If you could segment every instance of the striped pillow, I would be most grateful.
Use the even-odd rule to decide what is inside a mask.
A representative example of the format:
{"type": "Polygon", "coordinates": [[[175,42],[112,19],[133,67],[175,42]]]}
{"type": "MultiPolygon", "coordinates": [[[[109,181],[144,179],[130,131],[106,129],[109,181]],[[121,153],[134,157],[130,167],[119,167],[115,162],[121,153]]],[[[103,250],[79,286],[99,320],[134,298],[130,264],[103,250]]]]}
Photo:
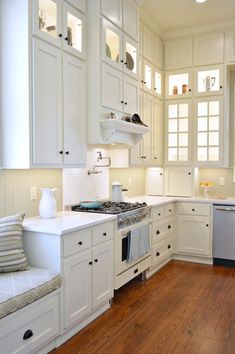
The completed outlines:
{"type": "Polygon", "coordinates": [[[0,273],[7,272],[17,271],[29,269],[26,256],[25,256],[23,247],[22,238],[22,223],[24,218],[24,214],[18,214],[16,215],[0,218],[0,273]]]}

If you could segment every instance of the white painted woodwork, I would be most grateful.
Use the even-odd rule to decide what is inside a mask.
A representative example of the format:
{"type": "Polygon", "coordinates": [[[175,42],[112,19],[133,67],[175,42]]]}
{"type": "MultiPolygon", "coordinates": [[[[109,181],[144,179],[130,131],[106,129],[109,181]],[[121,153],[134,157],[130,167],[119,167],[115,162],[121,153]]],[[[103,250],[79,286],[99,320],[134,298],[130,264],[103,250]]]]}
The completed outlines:
{"type": "Polygon", "coordinates": [[[59,49],[45,42],[35,38],[33,50],[34,54],[33,59],[33,69],[34,73],[33,80],[33,111],[34,143],[33,160],[34,164],[42,165],[47,164],[48,166],[52,164],[62,164],[64,156],[58,153],[63,150],[62,131],[62,111],[61,107],[62,99],[62,74],[61,70],[62,66],[61,61],[61,54],[59,49]]]}
{"type": "MultiPolygon", "coordinates": [[[[152,126],[153,106],[153,97],[150,95],[144,93],[143,98],[143,120],[146,125],[150,127],[152,126]]],[[[145,135],[142,142],[143,150],[144,164],[149,165],[151,165],[152,161],[152,150],[153,140],[152,133],[151,131],[145,135]]]]}
{"type": "Polygon", "coordinates": [[[229,31],[226,35],[226,40],[225,55],[226,63],[229,64],[233,64],[235,61],[235,31],[229,31]]]}
{"type": "Polygon", "coordinates": [[[154,66],[153,69],[153,92],[154,96],[160,99],[164,98],[163,97],[163,72],[154,66]]]}
{"type": "Polygon", "coordinates": [[[139,39],[139,10],[137,4],[132,0],[123,0],[123,28],[124,32],[128,34],[130,36],[136,41],[140,40],[139,39]]]}
{"type": "Polygon", "coordinates": [[[123,74],[119,71],[106,64],[102,64],[102,105],[109,108],[120,111],[124,110],[123,109],[124,100],[123,89],[123,74]]]}
{"type": "Polygon", "coordinates": [[[142,56],[143,54],[143,29],[144,25],[141,21],[139,24],[139,55],[142,56]]]}
{"type": "Polygon", "coordinates": [[[79,59],[68,54],[64,54],[63,57],[63,123],[64,165],[85,165],[86,161],[86,93],[86,82],[85,63],[79,59]],[[65,153],[69,151],[69,155],[65,153]]]}
{"type": "Polygon", "coordinates": [[[143,60],[143,78],[144,82],[143,83],[143,87],[144,91],[150,94],[153,94],[153,67],[151,63],[148,60],[144,59],[143,60]]]}
{"type": "Polygon", "coordinates": [[[152,268],[158,266],[165,261],[170,261],[171,259],[171,257],[174,251],[174,246],[173,237],[170,237],[154,245],[153,246],[151,254],[152,256],[152,268]]]}
{"type": "MultiPolygon", "coordinates": [[[[130,148],[129,152],[130,160],[130,164],[136,166],[142,166],[143,162],[143,159],[141,158],[142,154],[142,141],[138,143],[137,142],[136,146],[130,148]]],[[[141,118],[142,116],[143,118],[143,91],[141,90],[139,90],[139,108],[137,112],[141,118]]]]}
{"type": "Polygon", "coordinates": [[[102,14],[106,17],[111,21],[121,28],[122,26],[122,0],[102,0],[101,2],[102,14]]]}
{"type": "Polygon", "coordinates": [[[165,42],[165,69],[168,70],[177,69],[181,68],[192,67],[193,63],[193,43],[192,38],[183,38],[185,39],[174,40],[174,41],[170,40],[165,42]]]}
{"type": "Polygon", "coordinates": [[[211,249],[212,251],[211,242],[211,222],[210,218],[206,217],[195,216],[183,215],[178,215],[178,223],[177,246],[177,251],[181,253],[189,254],[198,256],[202,256],[211,257],[211,249]]]}
{"type": "Polygon", "coordinates": [[[92,236],[91,229],[85,229],[87,230],[77,231],[70,233],[67,237],[63,238],[63,255],[65,258],[74,254],[76,254],[85,250],[91,247],[92,241],[92,236]]]}
{"type": "Polygon", "coordinates": [[[172,71],[166,71],[165,74],[165,99],[187,98],[192,96],[192,69],[186,68],[188,69],[180,69],[172,71]],[[183,93],[183,89],[182,85],[187,83],[188,87],[188,91],[185,93],[183,93]],[[177,93],[174,92],[174,88],[177,88],[177,93]]]}
{"type": "Polygon", "coordinates": [[[194,37],[194,65],[209,65],[214,64],[223,63],[224,59],[224,34],[222,33],[213,33],[204,35],[194,37]]]}
{"type": "Polygon", "coordinates": [[[169,168],[166,168],[165,171],[164,187],[166,196],[179,196],[188,197],[192,196],[193,190],[193,182],[192,169],[188,167],[173,167],[169,168]]]}
{"type": "Polygon", "coordinates": [[[210,216],[211,214],[211,207],[209,204],[205,203],[192,203],[188,202],[186,203],[182,202],[178,202],[177,204],[177,208],[178,214],[201,215],[199,216],[210,216]]]}
{"type": "MultiPolygon", "coordinates": [[[[101,41],[102,49],[102,60],[108,64],[121,71],[123,70],[124,55],[123,44],[123,35],[122,30],[117,27],[111,22],[104,18],[102,20],[102,43],[101,41]],[[111,41],[113,44],[113,48],[108,45],[107,40],[107,33],[112,33],[113,37],[116,36],[116,39],[111,41]],[[114,55],[113,52],[117,52],[114,55]]],[[[112,36],[110,39],[111,40],[112,36]]]]}
{"type": "Polygon", "coordinates": [[[123,34],[123,54],[124,62],[123,69],[124,73],[136,79],[138,79],[139,73],[139,51],[138,42],[132,39],[129,35],[123,34]],[[132,60],[128,64],[128,60],[130,61],[129,56],[130,55],[132,56],[132,60]],[[133,59],[133,64],[132,62],[133,59]],[[132,68],[133,65],[133,70],[132,68]]]}
{"type": "Polygon", "coordinates": [[[164,187],[163,181],[164,183],[163,174],[163,169],[161,168],[148,168],[146,172],[146,194],[149,195],[157,195],[162,196],[164,192],[163,186],[164,187]]]}
{"type": "Polygon", "coordinates": [[[143,57],[152,63],[154,58],[154,51],[153,47],[154,43],[154,36],[152,30],[144,24],[143,25],[143,40],[142,51],[143,57]]]}
{"type": "Polygon", "coordinates": [[[162,70],[163,68],[163,42],[155,35],[154,34],[153,45],[153,62],[156,67],[162,70]]]}
{"type": "Polygon", "coordinates": [[[112,265],[113,263],[113,259],[112,242],[110,241],[97,246],[93,248],[93,265],[92,272],[93,270],[92,276],[93,298],[93,309],[99,306],[103,303],[109,300],[113,295],[113,269],[112,265]]]}
{"type": "Polygon", "coordinates": [[[86,1],[88,0],[65,0],[79,10],[83,12],[86,12],[86,1]]]}
{"type": "Polygon", "coordinates": [[[90,249],[83,252],[78,255],[74,255],[64,260],[64,266],[63,272],[65,281],[64,292],[64,318],[65,328],[67,328],[76,322],[80,320],[91,311],[92,304],[91,301],[91,278],[92,266],[88,263],[92,261],[91,253],[90,249]]]}
{"type": "Polygon", "coordinates": [[[138,99],[139,95],[139,91],[136,80],[135,80],[130,77],[126,75],[124,75],[123,78],[123,92],[124,102],[124,106],[123,110],[131,115],[138,112],[138,105],[139,101],[138,99]]]}
{"type": "Polygon", "coordinates": [[[195,97],[198,96],[208,96],[219,95],[223,95],[224,91],[224,74],[223,65],[221,64],[219,65],[213,65],[198,67],[194,68],[194,85],[193,92],[195,97]],[[213,89],[213,85],[210,85],[210,89],[206,89],[206,77],[201,79],[203,81],[200,86],[201,88],[201,92],[199,92],[198,87],[198,82],[200,73],[202,73],[205,72],[205,76],[209,77],[216,80],[215,84],[217,89],[213,89]],[[202,87],[204,83],[205,87],[205,91],[202,92],[202,87]],[[213,75],[217,75],[215,76],[213,78],[213,75]]]}
{"type": "Polygon", "coordinates": [[[153,139],[152,143],[153,159],[153,164],[154,166],[158,166],[162,165],[163,161],[163,109],[162,102],[154,97],[153,102],[153,114],[151,128],[152,126],[152,135],[153,139]]]}

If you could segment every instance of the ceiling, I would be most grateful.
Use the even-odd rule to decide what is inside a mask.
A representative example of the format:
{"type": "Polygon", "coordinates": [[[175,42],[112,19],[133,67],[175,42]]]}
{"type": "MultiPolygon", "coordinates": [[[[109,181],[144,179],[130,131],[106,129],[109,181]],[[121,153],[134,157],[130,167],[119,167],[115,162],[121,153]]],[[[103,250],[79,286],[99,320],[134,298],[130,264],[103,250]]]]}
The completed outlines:
{"type": "Polygon", "coordinates": [[[220,23],[231,22],[235,22],[235,0],[209,0],[205,3],[197,3],[193,0],[144,0],[142,6],[156,21],[159,27],[165,32],[175,30],[177,30],[189,27],[197,27],[207,25],[219,25],[220,23]]]}

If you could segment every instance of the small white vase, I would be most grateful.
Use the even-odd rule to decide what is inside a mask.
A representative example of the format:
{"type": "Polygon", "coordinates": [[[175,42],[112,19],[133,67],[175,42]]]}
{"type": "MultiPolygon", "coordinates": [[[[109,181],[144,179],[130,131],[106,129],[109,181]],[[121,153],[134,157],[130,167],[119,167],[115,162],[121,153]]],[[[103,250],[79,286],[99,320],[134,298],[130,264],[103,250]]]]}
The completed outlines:
{"type": "Polygon", "coordinates": [[[54,192],[57,190],[56,188],[52,189],[46,188],[42,188],[41,191],[42,193],[39,205],[39,214],[41,218],[54,218],[56,215],[57,209],[56,200],[54,196],[54,192]]]}

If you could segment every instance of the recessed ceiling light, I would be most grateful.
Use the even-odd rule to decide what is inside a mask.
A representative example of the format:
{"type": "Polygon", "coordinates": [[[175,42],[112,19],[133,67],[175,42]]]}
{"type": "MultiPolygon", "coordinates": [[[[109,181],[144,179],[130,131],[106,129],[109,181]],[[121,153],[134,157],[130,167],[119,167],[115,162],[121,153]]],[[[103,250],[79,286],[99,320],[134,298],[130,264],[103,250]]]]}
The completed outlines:
{"type": "Polygon", "coordinates": [[[198,3],[202,3],[208,1],[206,0],[194,0],[198,3]]]}

